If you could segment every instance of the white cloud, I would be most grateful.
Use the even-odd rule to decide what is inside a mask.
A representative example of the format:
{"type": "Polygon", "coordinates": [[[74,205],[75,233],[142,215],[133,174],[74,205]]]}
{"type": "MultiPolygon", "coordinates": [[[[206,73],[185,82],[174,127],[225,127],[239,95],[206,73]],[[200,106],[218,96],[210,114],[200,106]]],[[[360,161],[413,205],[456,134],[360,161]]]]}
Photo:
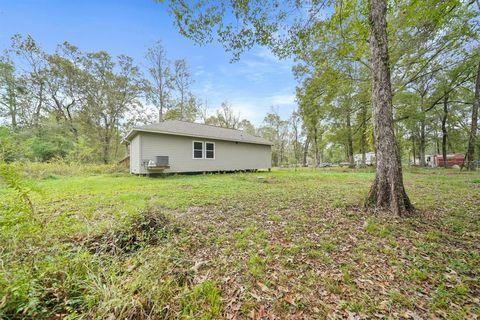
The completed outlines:
{"type": "Polygon", "coordinates": [[[296,96],[293,94],[281,94],[277,95],[274,95],[266,98],[266,100],[267,100],[271,101],[271,105],[290,105],[295,104],[295,102],[296,96]]]}
{"type": "Polygon", "coordinates": [[[295,83],[292,77],[291,68],[294,63],[290,60],[280,60],[267,49],[259,48],[244,55],[240,61],[232,64],[211,64],[207,67],[195,70],[199,72],[195,77],[193,89],[196,95],[204,101],[208,99],[208,115],[214,114],[223,101],[228,101],[234,110],[257,126],[261,125],[266,114],[271,111],[272,106],[278,107],[281,117],[287,119],[296,106],[295,97],[295,83]]]}

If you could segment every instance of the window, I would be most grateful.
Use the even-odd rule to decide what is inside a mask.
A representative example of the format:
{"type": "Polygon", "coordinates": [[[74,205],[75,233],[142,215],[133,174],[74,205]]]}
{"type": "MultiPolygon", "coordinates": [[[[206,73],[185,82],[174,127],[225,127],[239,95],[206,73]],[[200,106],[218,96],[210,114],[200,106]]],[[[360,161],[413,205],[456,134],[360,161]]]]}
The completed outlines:
{"type": "Polygon", "coordinates": [[[203,142],[197,141],[193,141],[193,158],[196,159],[203,159],[203,142]]]}
{"type": "Polygon", "coordinates": [[[206,142],[205,145],[206,153],[205,158],[208,159],[215,159],[215,143],[211,142],[206,142]]]}

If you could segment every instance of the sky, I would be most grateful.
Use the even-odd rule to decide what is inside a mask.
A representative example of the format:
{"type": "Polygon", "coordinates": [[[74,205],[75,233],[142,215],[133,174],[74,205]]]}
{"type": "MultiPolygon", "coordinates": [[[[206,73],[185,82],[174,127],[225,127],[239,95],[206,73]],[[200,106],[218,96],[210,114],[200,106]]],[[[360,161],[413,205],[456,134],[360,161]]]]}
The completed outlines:
{"type": "Polygon", "coordinates": [[[228,101],[236,111],[256,125],[260,125],[266,113],[274,106],[283,118],[287,118],[296,107],[295,100],[295,89],[296,83],[291,70],[294,63],[290,60],[277,60],[267,49],[259,47],[244,54],[238,62],[231,63],[231,54],[225,52],[221,44],[215,43],[200,47],[179,34],[173,23],[173,19],[168,13],[166,6],[150,0],[0,0],[0,52],[10,45],[10,37],[16,33],[32,36],[46,52],[53,52],[58,44],[67,41],[78,47],[85,52],[104,50],[115,56],[122,54],[130,55],[140,67],[145,68],[144,56],[148,48],[157,40],[161,40],[171,60],[182,58],[187,60],[194,82],[192,89],[193,93],[211,108],[210,112],[219,107],[222,101],[228,101]]]}

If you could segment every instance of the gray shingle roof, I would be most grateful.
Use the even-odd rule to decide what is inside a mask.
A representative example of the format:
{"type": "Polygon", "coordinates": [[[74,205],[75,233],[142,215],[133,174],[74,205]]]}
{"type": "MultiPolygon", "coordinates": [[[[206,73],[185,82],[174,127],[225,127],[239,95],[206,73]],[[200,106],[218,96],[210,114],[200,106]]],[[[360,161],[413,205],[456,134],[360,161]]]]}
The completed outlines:
{"type": "Polygon", "coordinates": [[[129,141],[134,137],[137,132],[151,132],[175,135],[197,137],[240,142],[267,145],[272,145],[271,142],[261,137],[251,135],[239,130],[224,128],[210,125],[174,120],[169,120],[158,123],[136,127],[131,130],[126,137],[125,140],[129,141]]]}

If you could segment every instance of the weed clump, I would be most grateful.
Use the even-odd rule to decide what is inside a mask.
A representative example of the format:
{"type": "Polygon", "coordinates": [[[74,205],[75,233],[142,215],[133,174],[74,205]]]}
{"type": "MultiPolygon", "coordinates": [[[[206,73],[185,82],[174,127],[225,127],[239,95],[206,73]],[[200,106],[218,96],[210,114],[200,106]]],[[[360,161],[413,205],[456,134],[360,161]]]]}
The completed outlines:
{"type": "Polygon", "coordinates": [[[135,252],[148,245],[156,245],[161,241],[167,238],[169,234],[175,233],[179,233],[179,228],[171,223],[170,219],[163,213],[155,209],[150,208],[144,211],[134,218],[133,222],[124,224],[121,226],[110,229],[105,232],[86,239],[79,239],[79,242],[89,251],[94,254],[105,253],[113,255],[127,254],[135,252]]]}
{"type": "Polygon", "coordinates": [[[0,163],[0,180],[4,182],[9,189],[14,191],[14,195],[17,200],[16,205],[17,205],[17,209],[21,209],[22,207],[31,213],[35,212],[34,211],[34,207],[32,202],[30,198],[30,194],[31,190],[26,185],[18,171],[13,166],[6,164],[0,163]]]}

